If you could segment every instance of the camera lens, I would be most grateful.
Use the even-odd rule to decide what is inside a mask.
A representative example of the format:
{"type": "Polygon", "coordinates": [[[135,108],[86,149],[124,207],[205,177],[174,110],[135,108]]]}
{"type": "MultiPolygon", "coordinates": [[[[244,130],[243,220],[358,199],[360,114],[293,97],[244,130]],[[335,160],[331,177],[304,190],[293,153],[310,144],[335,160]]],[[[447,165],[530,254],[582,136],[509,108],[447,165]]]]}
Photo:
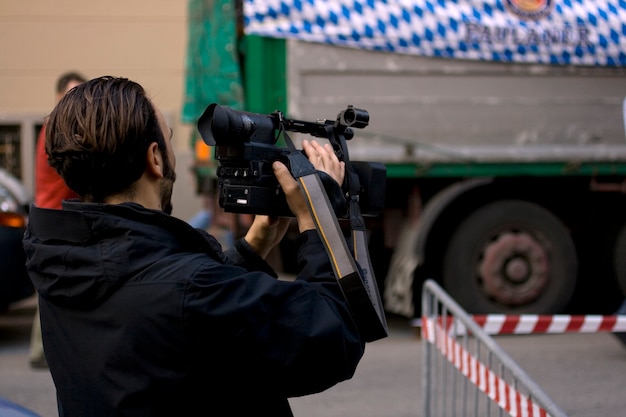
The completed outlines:
{"type": "Polygon", "coordinates": [[[231,145],[252,142],[258,142],[268,144],[273,144],[276,140],[274,119],[270,116],[247,112],[239,111],[213,103],[207,107],[198,122],[198,130],[206,144],[210,146],[221,145],[231,145]]]}

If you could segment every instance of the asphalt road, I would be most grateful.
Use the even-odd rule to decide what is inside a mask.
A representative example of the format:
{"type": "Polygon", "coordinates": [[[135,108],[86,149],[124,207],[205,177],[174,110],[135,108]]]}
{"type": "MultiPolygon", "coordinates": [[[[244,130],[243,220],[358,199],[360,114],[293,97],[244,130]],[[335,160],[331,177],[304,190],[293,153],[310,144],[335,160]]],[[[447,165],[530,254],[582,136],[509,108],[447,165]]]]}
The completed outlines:
{"type": "MultiPolygon", "coordinates": [[[[626,416],[626,348],[607,332],[594,334],[530,335],[497,336],[495,340],[570,417],[615,417],[626,416]]],[[[423,343],[407,320],[390,318],[390,337],[368,344],[364,357],[354,377],[322,393],[290,400],[296,417],[411,417],[422,416],[422,359],[423,343]]],[[[9,313],[0,315],[0,395],[25,406],[45,417],[57,417],[53,382],[48,372],[31,370],[27,362],[28,344],[35,302],[31,299],[16,305],[9,313]]],[[[466,416],[474,415],[469,409],[466,416]]]]}

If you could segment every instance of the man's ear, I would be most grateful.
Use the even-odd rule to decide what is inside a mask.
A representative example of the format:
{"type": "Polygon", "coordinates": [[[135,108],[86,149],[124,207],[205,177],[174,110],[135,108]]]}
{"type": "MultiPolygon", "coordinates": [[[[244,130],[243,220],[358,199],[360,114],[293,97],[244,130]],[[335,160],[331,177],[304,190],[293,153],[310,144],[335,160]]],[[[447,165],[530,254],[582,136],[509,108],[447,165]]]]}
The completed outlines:
{"type": "Polygon", "coordinates": [[[156,142],[152,142],[149,146],[148,150],[146,154],[146,171],[151,175],[161,178],[164,176],[164,172],[163,157],[159,148],[156,142]]]}

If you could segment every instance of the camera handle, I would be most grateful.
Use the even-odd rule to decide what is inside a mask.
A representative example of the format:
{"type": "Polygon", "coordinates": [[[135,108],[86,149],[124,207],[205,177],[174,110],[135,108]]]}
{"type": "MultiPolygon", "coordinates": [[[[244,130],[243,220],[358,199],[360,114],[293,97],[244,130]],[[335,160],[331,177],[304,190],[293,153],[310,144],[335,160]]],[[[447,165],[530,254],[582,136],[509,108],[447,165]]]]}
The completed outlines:
{"type": "MultiPolygon", "coordinates": [[[[302,152],[292,152],[288,157],[291,174],[299,183],[328,256],[343,294],[350,307],[356,324],[364,340],[370,342],[386,337],[388,330],[380,296],[369,257],[365,228],[358,203],[358,183],[354,184],[355,173],[347,172],[350,189],[350,215],[354,255],[350,251],[338,221],[316,169],[302,152]],[[357,266],[357,259],[361,267],[357,266]]],[[[281,129],[287,145],[293,150],[295,147],[286,132],[281,129]]]]}

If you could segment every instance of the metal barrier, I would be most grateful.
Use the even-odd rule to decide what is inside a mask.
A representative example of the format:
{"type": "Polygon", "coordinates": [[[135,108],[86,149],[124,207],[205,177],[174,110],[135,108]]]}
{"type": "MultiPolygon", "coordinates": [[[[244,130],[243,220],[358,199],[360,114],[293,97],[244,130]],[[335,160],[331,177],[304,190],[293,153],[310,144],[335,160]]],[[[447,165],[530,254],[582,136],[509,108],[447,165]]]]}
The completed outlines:
{"type": "Polygon", "coordinates": [[[544,392],[452,298],[434,280],[426,280],[422,290],[422,338],[424,342],[423,371],[423,413],[425,417],[482,416],[499,415],[538,417],[563,417],[567,416],[544,392]]]}

